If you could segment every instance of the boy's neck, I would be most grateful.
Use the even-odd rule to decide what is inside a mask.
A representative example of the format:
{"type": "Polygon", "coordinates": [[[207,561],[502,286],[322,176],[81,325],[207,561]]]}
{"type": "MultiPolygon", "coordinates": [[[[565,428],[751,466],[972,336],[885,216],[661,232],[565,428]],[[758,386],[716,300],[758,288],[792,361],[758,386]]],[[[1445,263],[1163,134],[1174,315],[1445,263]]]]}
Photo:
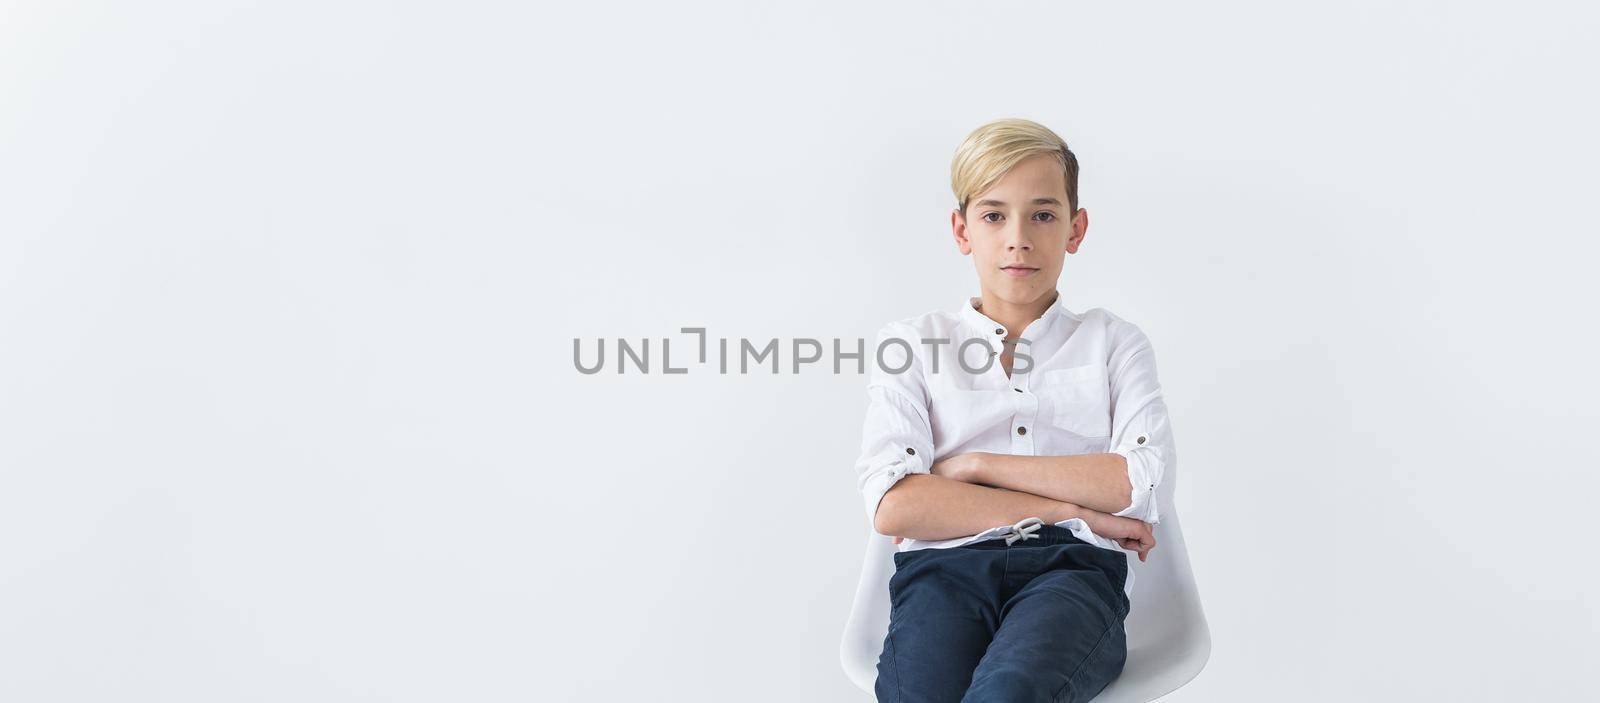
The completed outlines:
{"type": "Polygon", "coordinates": [[[1059,297],[1059,290],[1028,305],[1019,306],[994,297],[985,290],[980,297],[980,312],[1004,326],[1007,331],[1006,339],[1011,340],[1017,339],[1031,322],[1040,318],[1043,314],[1059,297]]]}

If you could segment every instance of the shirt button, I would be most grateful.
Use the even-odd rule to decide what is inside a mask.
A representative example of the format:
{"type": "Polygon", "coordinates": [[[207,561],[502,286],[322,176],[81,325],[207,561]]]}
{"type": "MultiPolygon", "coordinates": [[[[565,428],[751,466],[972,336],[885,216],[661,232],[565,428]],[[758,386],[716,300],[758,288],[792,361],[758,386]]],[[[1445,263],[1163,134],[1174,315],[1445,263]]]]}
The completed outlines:
{"type": "Polygon", "coordinates": [[[1015,391],[1019,393],[1023,392],[1022,390],[1018,388],[1014,388],[1015,391]]]}
{"type": "Polygon", "coordinates": [[[909,455],[915,455],[915,451],[914,448],[910,447],[906,447],[905,451],[909,455]]]}
{"type": "Polygon", "coordinates": [[[1003,328],[997,328],[993,331],[998,335],[1002,335],[1005,333],[1004,332],[1003,328]]]}
{"type": "Polygon", "coordinates": [[[1137,438],[1136,442],[1142,445],[1146,440],[1146,436],[1141,435],[1137,438]]]}
{"type": "Polygon", "coordinates": [[[1027,431],[1026,427],[1020,425],[1017,429],[1017,433],[1020,435],[1026,435],[1027,431]]]}

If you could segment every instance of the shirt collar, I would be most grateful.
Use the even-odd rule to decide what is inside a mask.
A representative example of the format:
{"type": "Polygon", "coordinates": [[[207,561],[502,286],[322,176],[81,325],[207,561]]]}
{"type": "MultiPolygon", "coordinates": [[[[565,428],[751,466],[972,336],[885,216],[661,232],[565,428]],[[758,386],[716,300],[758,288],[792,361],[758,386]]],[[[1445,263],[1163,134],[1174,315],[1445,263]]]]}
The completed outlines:
{"type": "MultiPolygon", "coordinates": [[[[979,334],[989,338],[999,339],[999,335],[994,334],[995,329],[1003,329],[1002,325],[979,310],[981,303],[981,296],[972,296],[961,307],[960,318],[979,334]]],[[[1041,335],[1048,330],[1058,317],[1077,319],[1079,315],[1065,307],[1063,296],[1058,292],[1054,301],[1040,316],[1037,334],[1041,335]]],[[[1017,330],[1016,333],[1020,335],[1024,330],[1017,330]]]]}

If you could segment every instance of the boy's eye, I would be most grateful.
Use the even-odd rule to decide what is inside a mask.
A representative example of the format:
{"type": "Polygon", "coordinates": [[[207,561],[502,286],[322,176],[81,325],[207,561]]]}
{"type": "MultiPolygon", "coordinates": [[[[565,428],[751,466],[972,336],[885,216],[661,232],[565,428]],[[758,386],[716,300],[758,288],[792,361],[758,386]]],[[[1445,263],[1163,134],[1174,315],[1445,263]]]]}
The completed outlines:
{"type": "Polygon", "coordinates": [[[994,212],[990,212],[983,215],[983,220],[987,222],[994,222],[997,220],[990,219],[990,215],[999,215],[999,213],[994,212]]]}
{"type": "Polygon", "coordinates": [[[1042,212],[1035,216],[1044,216],[1048,218],[1044,221],[1053,221],[1055,218],[1054,214],[1049,212],[1042,212]]]}

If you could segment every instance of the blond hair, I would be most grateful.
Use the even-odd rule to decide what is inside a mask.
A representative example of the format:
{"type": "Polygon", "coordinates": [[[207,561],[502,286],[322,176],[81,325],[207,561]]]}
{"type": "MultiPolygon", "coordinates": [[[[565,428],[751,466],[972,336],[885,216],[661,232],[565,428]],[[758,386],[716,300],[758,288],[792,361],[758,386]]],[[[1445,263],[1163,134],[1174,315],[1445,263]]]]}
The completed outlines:
{"type": "Polygon", "coordinates": [[[951,170],[952,187],[960,212],[965,216],[969,199],[988,190],[1020,161],[1037,154],[1052,154],[1062,165],[1070,213],[1076,213],[1078,206],[1078,180],[1079,166],[1075,155],[1058,135],[1043,125],[1022,118],[1002,118],[987,123],[972,131],[955,152],[951,170]]]}

